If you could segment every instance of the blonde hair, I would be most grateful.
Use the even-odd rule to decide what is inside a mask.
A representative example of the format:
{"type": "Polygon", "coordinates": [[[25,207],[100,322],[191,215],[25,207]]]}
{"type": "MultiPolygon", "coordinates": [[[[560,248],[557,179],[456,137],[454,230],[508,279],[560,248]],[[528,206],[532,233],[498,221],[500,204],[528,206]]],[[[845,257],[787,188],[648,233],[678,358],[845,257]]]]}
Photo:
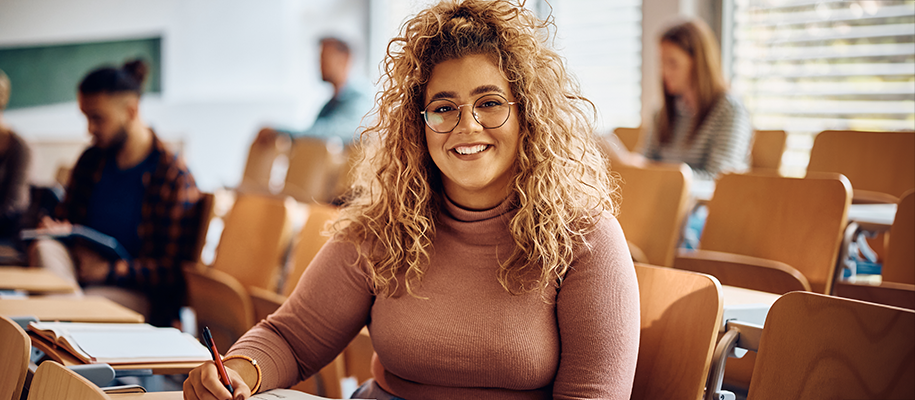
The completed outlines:
{"type": "Polygon", "coordinates": [[[497,279],[509,293],[516,294],[557,286],[573,261],[574,252],[603,212],[616,213],[616,185],[591,135],[595,110],[593,104],[581,96],[577,83],[569,76],[559,55],[545,45],[550,21],[540,21],[520,4],[507,1],[469,0],[447,0],[421,12],[404,24],[401,35],[390,40],[383,66],[382,86],[374,123],[363,132],[361,142],[366,153],[356,170],[355,182],[333,230],[337,238],[352,242],[373,271],[371,278],[377,294],[392,296],[399,290],[398,277],[402,275],[407,292],[416,297],[414,288],[427,270],[438,211],[443,203],[440,173],[429,155],[421,114],[424,93],[433,67],[443,61],[479,54],[489,56],[503,72],[516,99],[520,126],[516,173],[511,185],[518,211],[508,224],[516,246],[509,258],[500,263],[497,279]]]}
{"type": "MultiPolygon", "coordinates": [[[[715,104],[727,90],[727,85],[721,68],[720,51],[714,34],[709,26],[701,20],[696,19],[682,22],[671,27],[664,32],[660,41],[675,45],[687,53],[693,59],[693,65],[691,78],[695,85],[697,93],[698,103],[695,117],[688,136],[691,141],[715,104]]],[[[672,139],[672,131],[675,117],[674,96],[668,92],[666,86],[662,84],[664,91],[664,104],[659,114],[657,130],[660,142],[667,143],[672,139]]]]}

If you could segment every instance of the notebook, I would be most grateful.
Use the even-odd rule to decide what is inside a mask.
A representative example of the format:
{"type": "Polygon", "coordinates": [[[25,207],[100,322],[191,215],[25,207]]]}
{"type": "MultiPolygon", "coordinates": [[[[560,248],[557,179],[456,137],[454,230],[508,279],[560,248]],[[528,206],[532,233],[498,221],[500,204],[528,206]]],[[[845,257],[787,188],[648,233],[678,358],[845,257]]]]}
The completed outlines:
{"type": "Polygon", "coordinates": [[[68,228],[51,228],[25,229],[21,231],[20,238],[26,241],[40,238],[71,239],[77,238],[108,260],[117,260],[119,259],[130,260],[131,258],[128,252],[115,238],[83,225],[76,224],[68,228]]]}
{"type": "Polygon", "coordinates": [[[288,389],[275,389],[257,394],[249,397],[249,400],[279,400],[283,399],[294,400],[327,400],[328,398],[288,389]]]}
{"type": "Polygon", "coordinates": [[[202,362],[212,359],[209,351],[192,336],[173,328],[160,328],[148,324],[126,323],[84,323],[62,322],[33,322],[28,325],[30,330],[69,352],[85,363],[131,364],[136,363],[189,362],[202,362]]]}

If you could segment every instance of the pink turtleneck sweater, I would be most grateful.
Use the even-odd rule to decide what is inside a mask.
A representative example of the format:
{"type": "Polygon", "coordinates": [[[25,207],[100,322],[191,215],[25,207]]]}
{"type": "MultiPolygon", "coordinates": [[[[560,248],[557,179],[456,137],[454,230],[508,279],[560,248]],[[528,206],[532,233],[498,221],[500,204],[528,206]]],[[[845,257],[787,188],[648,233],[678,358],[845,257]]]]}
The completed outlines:
{"type": "Polygon", "coordinates": [[[317,255],[284,305],[238,340],[228,354],[243,354],[256,359],[263,369],[262,390],[293,385],[328,364],[366,324],[385,375],[377,380],[390,392],[405,399],[629,399],[634,376],[639,338],[639,301],[637,281],[623,233],[616,219],[606,214],[587,239],[592,249],[579,248],[560,288],[550,291],[546,303],[538,291],[515,297],[504,290],[497,280],[498,263],[509,256],[513,245],[507,223],[515,213],[508,201],[491,210],[470,212],[448,202],[440,215],[429,267],[416,294],[422,296],[375,297],[365,263],[355,265],[356,251],[351,243],[330,241],[317,255]]]}

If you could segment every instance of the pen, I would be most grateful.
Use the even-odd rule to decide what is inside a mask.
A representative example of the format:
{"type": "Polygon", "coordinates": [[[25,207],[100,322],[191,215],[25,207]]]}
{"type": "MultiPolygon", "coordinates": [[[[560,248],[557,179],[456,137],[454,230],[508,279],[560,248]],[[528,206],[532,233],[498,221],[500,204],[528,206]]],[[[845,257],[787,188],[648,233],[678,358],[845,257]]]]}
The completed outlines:
{"type": "Polygon", "coordinates": [[[206,347],[210,350],[217,368],[221,381],[227,390],[232,394],[234,394],[234,389],[231,384],[221,358],[216,347],[215,343],[212,338],[209,328],[206,325],[203,329],[203,336],[206,347]]]}

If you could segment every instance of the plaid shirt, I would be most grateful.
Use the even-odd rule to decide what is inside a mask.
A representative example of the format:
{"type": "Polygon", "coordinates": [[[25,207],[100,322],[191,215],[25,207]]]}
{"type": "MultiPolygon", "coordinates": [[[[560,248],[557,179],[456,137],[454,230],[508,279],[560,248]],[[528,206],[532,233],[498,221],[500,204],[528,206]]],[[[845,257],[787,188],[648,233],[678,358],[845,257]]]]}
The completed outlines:
{"type": "MultiPolygon", "coordinates": [[[[141,290],[149,296],[153,311],[149,322],[158,325],[168,324],[184,302],[185,285],[182,269],[183,262],[197,262],[196,250],[200,219],[197,205],[200,198],[200,193],[191,174],[179,157],[169,151],[153,133],[153,145],[159,156],[154,172],[143,176],[146,189],[141,210],[141,221],[137,228],[141,244],[137,257],[130,264],[129,270],[120,274],[110,271],[106,284],[141,290]]],[[[106,150],[92,146],[82,154],[73,170],[64,201],[56,208],[56,217],[77,224],[83,224],[87,221],[88,205],[96,183],[101,179],[107,158],[106,150]]]]}

